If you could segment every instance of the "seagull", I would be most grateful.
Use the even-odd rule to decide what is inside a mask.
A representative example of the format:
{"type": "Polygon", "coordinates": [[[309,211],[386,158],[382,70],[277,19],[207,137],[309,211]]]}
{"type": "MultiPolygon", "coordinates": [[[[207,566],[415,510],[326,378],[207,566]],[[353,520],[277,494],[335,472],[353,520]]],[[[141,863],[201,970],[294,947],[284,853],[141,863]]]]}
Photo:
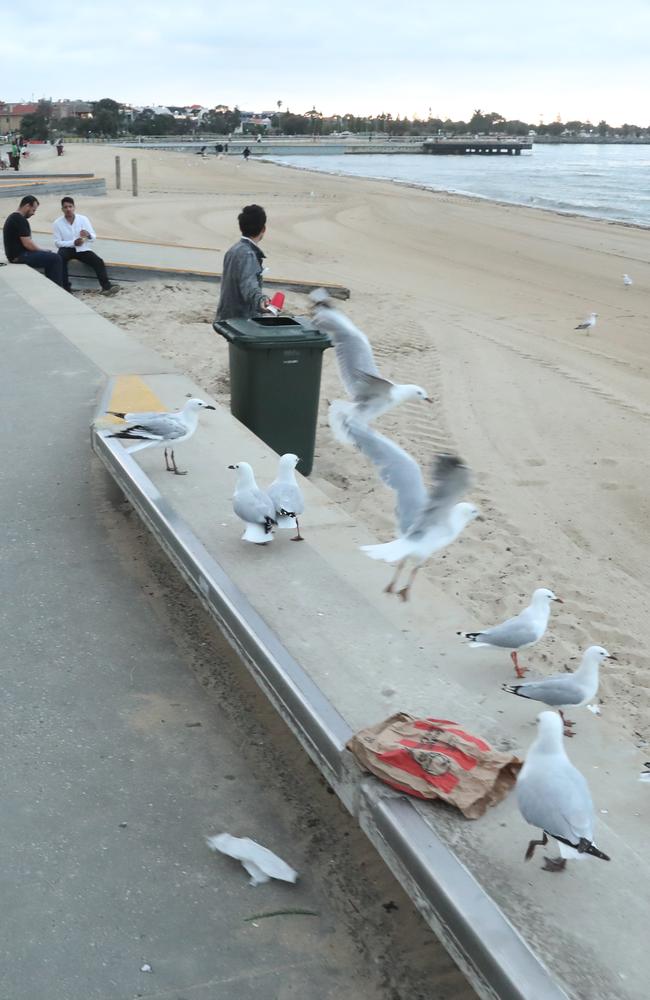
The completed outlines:
{"type": "Polygon", "coordinates": [[[641,772],[639,777],[639,781],[646,783],[650,783],[650,762],[645,762],[643,766],[649,770],[641,772]]]}
{"type": "Polygon", "coordinates": [[[540,702],[558,709],[564,725],[564,736],[569,737],[574,735],[569,728],[575,724],[565,718],[562,709],[571,706],[580,707],[586,705],[594,699],[597,693],[599,684],[599,667],[605,659],[617,659],[601,646],[594,645],[589,647],[583,655],[580,666],[575,672],[550,676],[539,681],[528,681],[521,684],[503,684],[501,689],[508,693],[540,702]]]}
{"type": "Polygon", "coordinates": [[[127,449],[129,454],[158,445],[164,445],[165,469],[177,475],[186,475],[185,471],[178,470],[175,460],[173,447],[169,449],[171,466],[168,457],[168,444],[176,445],[190,438],[197,428],[200,409],[216,410],[216,407],[197,398],[189,398],[180,411],[168,412],[156,412],[126,413],[114,411],[106,412],[125,421],[129,426],[107,437],[127,440],[139,440],[143,442],[127,449]]]}
{"type": "Polygon", "coordinates": [[[298,516],[304,512],[304,498],[295,478],[295,468],[299,460],[298,456],[291,454],[284,454],[279,460],[277,477],[268,489],[267,493],[274,505],[277,524],[280,529],[292,529],[294,525],[298,533],[290,540],[297,541],[303,540],[299,526],[298,516]]]}
{"type": "Polygon", "coordinates": [[[398,404],[411,399],[421,399],[429,403],[433,402],[424,388],[411,384],[397,384],[382,377],[375,362],[370,342],[364,333],[358,329],[344,313],[332,307],[325,291],[321,288],[311,293],[311,299],[315,302],[314,319],[318,327],[332,336],[341,380],[353,403],[334,401],[330,408],[330,425],[337,439],[343,443],[350,444],[354,443],[346,433],[341,419],[332,419],[336,413],[341,417],[348,416],[364,424],[369,423],[398,404]]]}
{"type": "Polygon", "coordinates": [[[397,498],[396,516],[400,537],[386,544],[360,546],[362,550],[372,559],[398,564],[393,577],[385,589],[386,593],[394,593],[400,573],[410,561],[413,565],[407,584],[396,593],[402,600],[406,601],[418,569],[433,553],[449,545],[462,531],[469,522],[479,516],[479,510],[472,504],[455,502],[466,492],[471,480],[471,472],[458,456],[446,454],[437,455],[434,465],[435,485],[426,490],[421,470],[415,460],[395,443],[355,420],[344,418],[345,429],[357,448],[375,464],[382,480],[395,491],[397,498]]]}
{"type": "Polygon", "coordinates": [[[519,665],[517,655],[518,650],[529,647],[541,639],[546,631],[549,619],[551,602],[563,603],[562,599],[556,596],[550,589],[539,588],[534,591],[530,605],[519,614],[498,625],[482,631],[456,633],[462,637],[468,639],[472,647],[493,646],[512,650],[511,657],[517,677],[522,678],[526,671],[519,665]]]}
{"type": "Polygon", "coordinates": [[[257,487],[252,467],[246,461],[227,467],[238,471],[237,483],[233,497],[233,508],[235,513],[246,525],[242,540],[258,544],[265,544],[273,540],[272,527],[277,526],[275,505],[268,495],[257,487]]]}
{"type": "Polygon", "coordinates": [[[595,327],[597,319],[598,313],[592,312],[589,317],[582,323],[575,327],[576,330],[588,330],[595,327]]]}
{"type": "Polygon", "coordinates": [[[553,859],[545,857],[544,871],[559,872],[565,868],[567,858],[584,858],[587,854],[608,862],[609,857],[593,845],[594,809],[587,782],[581,773],[572,765],[565,752],[562,736],[562,720],[555,712],[543,711],[538,717],[538,735],[531,747],[516,782],[516,792],[519,809],[524,819],[531,825],[543,829],[542,840],[530,840],[524,860],[532,859],[536,846],[546,846],[549,836],[557,841],[561,858],[553,859]]]}
{"type": "Polygon", "coordinates": [[[634,284],[634,282],[632,278],[627,274],[623,274],[623,282],[625,287],[628,287],[634,284]]]}

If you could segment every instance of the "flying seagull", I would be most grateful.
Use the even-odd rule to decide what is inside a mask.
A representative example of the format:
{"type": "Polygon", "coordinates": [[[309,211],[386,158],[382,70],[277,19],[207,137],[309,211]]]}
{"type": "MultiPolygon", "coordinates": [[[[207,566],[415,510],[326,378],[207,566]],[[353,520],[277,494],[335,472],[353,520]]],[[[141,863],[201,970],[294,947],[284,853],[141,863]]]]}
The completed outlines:
{"type": "Polygon", "coordinates": [[[297,533],[291,540],[296,541],[303,540],[300,530],[298,517],[304,512],[304,498],[295,477],[295,468],[299,460],[297,456],[289,453],[282,456],[279,461],[277,475],[267,492],[274,505],[278,527],[282,529],[289,529],[296,528],[297,533]]]}
{"type": "Polygon", "coordinates": [[[602,647],[594,645],[589,647],[583,655],[581,663],[575,672],[550,676],[538,681],[527,681],[521,684],[503,684],[502,689],[511,694],[541,702],[558,710],[564,726],[564,735],[568,737],[574,736],[570,729],[575,724],[564,717],[563,709],[572,706],[580,707],[586,705],[596,697],[599,684],[599,668],[604,659],[617,659],[602,647]]]}
{"type": "Polygon", "coordinates": [[[517,654],[518,650],[531,646],[540,640],[546,631],[550,614],[550,602],[563,603],[562,599],[556,596],[550,589],[539,588],[534,591],[530,605],[519,614],[500,624],[481,631],[456,633],[462,637],[468,639],[472,647],[492,646],[511,650],[511,657],[517,677],[524,677],[526,670],[519,665],[517,654]]]}
{"type": "Polygon", "coordinates": [[[407,600],[418,569],[435,552],[449,545],[462,531],[469,522],[479,516],[478,508],[469,503],[457,503],[470,486],[471,472],[458,456],[446,454],[436,456],[433,469],[435,483],[427,490],[419,465],[409,454],[392,441],[355,420],[344,418],[346,432],[360,451],[373,462],[385,484],[395,491],[397,501],[396,520],[400,536],[387,544],[367,545],[360,547],[370,558],[397,564],[394,575],[384,591],[388,593],[396,592],[403,601],[407,600]],[[407,582],[399,591],[395,590],[400,573],[410,562],[413,566],[407,582]]]}
{"type": "Polygon", "coordinates": [[[318,328],[330,334],[333,340],[341,381],[353,402],[333,401],[330,410],[330,425],[337,439],[346,444],[353,444],[341,419],[332,419],[335,413],[352,418],[363,424],[367,424],[395,406],[407,400],[418,399],[431,403],[432,399],[422,387],[412,384],[397,384],[383,377],[377,367],[369,340],[344,313],[332,307],[325,291],[320,288],[310,294],[315,304],[313,315],[318,328]]]}
{"type": "Polygon", "coordinates": [[[544,871],[559,872],[565,868],[567,859],[590,856],[609,861],[609,857],[593,845],[594,808],[585,777],[571,764],[565,752],[562,735],[562,719],[554,712],[544,711],[538,717],[538,735],[531,747],[516,782],[516,793],[519,809],[525,821],[543,831],[542,840],[530,840],[524,859],[531,860],[537,846],[546,846],[549,836],[557,840],[560,856],[557,860],[545,857],[544,871]]]}
{"type": "Polygon", "coordinates": [[[197,398],[190,398],[180,411],[168,412],[155,412],[127,413],[112,411],[106,412],[125,421],[129,426],[107,436],[128,441],[140,441],[141,443],[127,449],[129,454],[151,447],[164,445],[165,469],[177,475],[186,475],[185,471],[179,470],[176,465],[173,447],[189,439],[197,428],[200,409],[216,410],[216,407],[197,398]]]}

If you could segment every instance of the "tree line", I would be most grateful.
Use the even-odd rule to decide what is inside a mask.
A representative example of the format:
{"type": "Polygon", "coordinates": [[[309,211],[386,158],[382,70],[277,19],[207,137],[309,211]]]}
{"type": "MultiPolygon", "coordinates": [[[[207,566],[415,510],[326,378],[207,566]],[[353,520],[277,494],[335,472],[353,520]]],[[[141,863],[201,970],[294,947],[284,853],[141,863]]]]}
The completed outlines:
{"type": "MultiPolygon", "coordinates": [[[[467,121],[457,121],[429,116],[425,119],[402,117],[384,113],[372,116],[360,116],[348,114],[325,117],[314,108],[301,114],[281,110],[282,102],[278,102],[278,112],[270,116],[271,130],[266,130],[245,120],[243,126],[245,133],[262,132],[298,136],[329,135],[346,131],[354,134],[370,132],[385,136],[485,134],[526,135],[533,130],[537,135],[554,136],[577,136],[585,133],[603,137],[632,138],[650,137],[650,127],[631,124],[613,127],[603,120],[596,124],[575,120],[564,122],[557,120],[547,124],[508,120],[498,113],[476,109],[467,121]]],[[[37,112],[23,116],[20,133],[27,139],[47,140],[60,135],[77,135],[89,138],[114,138],[127,135],[197,137],[204,135],[231,135],[242,123],[242,114],[236,106],[233,110],[211,110],[200,117],[175,117],[174,112],[183,113],[185,108],[169,107],[170,114],[157,114],[148,108],[131,117],[119,102],[106,98],[92,103],[92,117],[53,119],[51,102],[39,100],[37,112]]]]}

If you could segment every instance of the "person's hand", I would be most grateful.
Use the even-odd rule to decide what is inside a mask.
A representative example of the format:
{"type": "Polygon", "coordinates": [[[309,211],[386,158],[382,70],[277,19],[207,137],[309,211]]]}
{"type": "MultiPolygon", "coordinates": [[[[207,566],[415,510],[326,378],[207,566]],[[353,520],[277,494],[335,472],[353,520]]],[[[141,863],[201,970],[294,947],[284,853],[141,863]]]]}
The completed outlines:
{"type": "Polygon", "coordinates": [[[74,240],[74,244],[75,246],[79,246],[83,244],[84,243],[84,239],[80,236],[74,240]]]}
{"type": "Polygon", "coordinates": [[[80,229],[80,236],[86,238],[90,238],[90,233],[84,229],[80,229]]]}

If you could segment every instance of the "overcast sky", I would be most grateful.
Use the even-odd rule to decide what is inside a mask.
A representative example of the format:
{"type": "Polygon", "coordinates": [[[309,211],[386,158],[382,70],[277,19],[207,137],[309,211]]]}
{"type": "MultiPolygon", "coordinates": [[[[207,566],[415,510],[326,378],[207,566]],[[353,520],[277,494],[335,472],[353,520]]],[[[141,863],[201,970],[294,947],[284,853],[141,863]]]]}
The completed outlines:
{"type": "Polygon", "coordinates": [[[554,118],[650,124],[650,0],[588,0],[547,0],[543,3],[509,0],[373,0],[289,3],[285,0],[188,0],[184,2],[111,0],[96,7],[69,0],[24,0],[3,6],[0,40],[0,100],[12,102],[42,98],[95,100],[105,97],[136,104],[225,104],[247,110],[289,109],[300,114],[314,106],[325,114],[397,114],[469,119],[475,107],[532,122],[554,118]]]}

